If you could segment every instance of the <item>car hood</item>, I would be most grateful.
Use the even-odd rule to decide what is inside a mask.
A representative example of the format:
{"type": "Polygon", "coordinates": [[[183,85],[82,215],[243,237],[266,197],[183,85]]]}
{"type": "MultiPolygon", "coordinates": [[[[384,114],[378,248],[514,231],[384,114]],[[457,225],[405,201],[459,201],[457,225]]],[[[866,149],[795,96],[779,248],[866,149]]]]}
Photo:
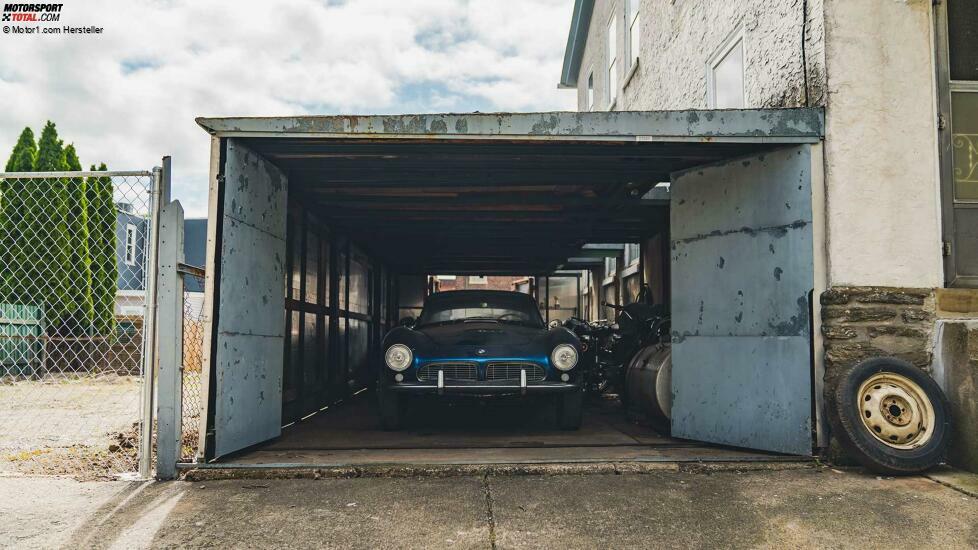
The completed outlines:
{"type": "Polygon", "coordinates": [[[491,322],[468,322],[417,328],[417,332],[421,334],[427,342],[432,355],[446,357],[451,356],[498,357],[528,354],[547,354],[547,329],[491,322]]]}

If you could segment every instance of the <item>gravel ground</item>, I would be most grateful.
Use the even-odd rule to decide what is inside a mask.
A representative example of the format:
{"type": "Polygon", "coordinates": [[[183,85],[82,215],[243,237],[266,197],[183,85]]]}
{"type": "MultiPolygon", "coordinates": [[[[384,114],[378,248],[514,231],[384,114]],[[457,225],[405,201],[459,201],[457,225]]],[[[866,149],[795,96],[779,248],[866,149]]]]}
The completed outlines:
{"type": "Polygon", "coordinates": [[[49,381],[22,381],[0,384],[0,473],[20,472],[71,475],[83,478],[97,477],[132,469],[135,459],[135,447],[137,443],[140,396],[140,385],[137,377],[107,377],[49,381]]]}

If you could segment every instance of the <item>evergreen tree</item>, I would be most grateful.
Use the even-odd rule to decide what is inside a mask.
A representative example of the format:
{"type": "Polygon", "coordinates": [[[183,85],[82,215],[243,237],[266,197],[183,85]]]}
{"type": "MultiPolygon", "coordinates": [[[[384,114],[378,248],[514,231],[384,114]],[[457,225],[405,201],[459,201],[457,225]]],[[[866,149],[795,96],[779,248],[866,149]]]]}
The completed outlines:
{"type": "MultiPolygon", "coordinates": [[[[75,309],[69,305],[69,288],[73,283],[67,278],[69,262],[67,215],[68,205],[66,179],[48,179],[28,180],[24,201],[22,234],[32,253],[28,261],[18,268],[24,273],[24,284],[27,288],[28,304],[44,306],[48,330],[65,337],[65,325],[73,315],[75,309]]],[[[34,170],[38,172],[62,171],[66,169],[65,155],[62,141],[58,137],[54,123],[47,121],[39,140],[34,170]]]]}
{"type": "MultiPolygon", "coordinates": [[[[89,248],[91,259],[91,292],[94,308],[93,320],[96,334],[109,335],[113,333],[115,326],[114,305],[117,286],[118,270],[116,254],[116,212],[114,202],[112,179],[108,177],[88,178],[86,190],[89,210],[88,225],[89,248]]],[[[98,167],[98,171],[106,171],[108,167],[103,163],[98,167]]],[[[96,171],[94,164],[90,171],[96,171]]]]}
{"type": "MultiPolygon", "coordinates": [[[[89,209],[85,178],[66,178],[61,181],[65,185],[66,211],[66,236],[68,259],[65,275],[66,286],[65,299],[68,329],[72,335],[79,336],[91,333],[94,312],[93,307],[91,262],[89,246],[89,209]]],[[[68,171],[81,171],[82,167],[73,144],[69,144],[64,151],[64,168],[68,171]]]]}
{"type": "Polygon", "coordinates": [[[37,153],[37,146],[35,142],[33,131],[29,127],[25,127],[20,136],[5,166],[5,172],[23,172],[33,170],[35,158],[37,153]]]}
{"type": "MultiPolygon", "coordinates": [[[[25,209],[24,201],[28,190],[27,180],[18,179],[5,179],[0,182],[0,303],[23,303],[27,289],[23,267],[33,253],[23,232],[25,227],[24,213],[25,209]]],[[[37,149],[32,130],[27,126],[22,132],[5,166],[5,172],[24,172],[33,171],[37,149]]]]}

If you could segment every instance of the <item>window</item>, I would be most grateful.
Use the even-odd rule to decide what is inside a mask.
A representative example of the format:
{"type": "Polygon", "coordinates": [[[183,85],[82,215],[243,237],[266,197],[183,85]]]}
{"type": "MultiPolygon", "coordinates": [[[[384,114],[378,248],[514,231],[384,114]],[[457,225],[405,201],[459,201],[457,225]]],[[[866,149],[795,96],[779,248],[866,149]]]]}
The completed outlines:
{"type": "Polygon", "coordinates": [[[708,93],[708,107],[720,109],[742,108],[746,107],[746,100],[744,86],[744,42],[742,29],[737,29],[721,46],[708,63],[707,71],[708,93]]]}
{"type": "Polygon", "coordinates": [[[127,224],[126,228],[125,249],[125,263],[128,265],[135,265],[136,261],[136,247],[137,233],[136,226],[132,224],[127,224]]]}
{"type": "Polygon", "coordinates": [[[625,244],[624,259],[625,266],[630,266],[638,263],[639,259],[640,249],[640,244],[625,244]]]}
{"type": "Polygon", "coordinates": [[[587,80],[586,101],[586,111],[593,111],[594,107],[594,76],[592,71],[589,75],[587,80]]]}
{"type": "Polygon", "coordinates": [[[608,27],[607,43],[608,61],[608,100],[609,109],[613,108],[617,95],[618,87],[617,68],[617,18],[613,16],[609,22],[608,27]]]}
{"type": "Polygon", "coordinates": [[[488,285],[488,278],[485,276],[470,276],[468,281],[470,285],[488,285]]]}
{"type": "Polygon", "coordinates": [[[627,44],[628,48],[627,57],[630,66],[634,65],[639,56],[640,48],[640,35],[639,14],[640,0],[628,0],[626,7],[627,44]]]}
{"type": "Polygon", "coordinates": [[[605,257],[605,279],[615,276],[617,269],[617,258],[613,257],[605,257]]]}

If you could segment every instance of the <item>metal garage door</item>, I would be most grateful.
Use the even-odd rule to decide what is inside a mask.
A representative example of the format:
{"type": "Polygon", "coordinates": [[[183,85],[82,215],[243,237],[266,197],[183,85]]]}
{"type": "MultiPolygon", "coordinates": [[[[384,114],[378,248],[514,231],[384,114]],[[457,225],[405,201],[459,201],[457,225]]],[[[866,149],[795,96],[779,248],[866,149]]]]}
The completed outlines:
{"type": "Polygon", "coordinates": [[[214,353],[214,456],[220,456],[277,436],[281,433],[282,397],[282,370],[284,343],[284,262],[286,251],[287,178],[281,171],[235,139],[227,139],[224,157],[222,197],[217,199],[220,205],[219,260],[214,294],[218,306],[215,310],[214,353]]]}
{"type": "Polygon", "coordinates": [[[812,163],[810,146],[799,146],[711,167],[690,170],[673,178],[671,209],[673,328],[673,433],[676,437],[803,455],[812,453],[812,381],[810,293],[813,288],[812,163]]]}

